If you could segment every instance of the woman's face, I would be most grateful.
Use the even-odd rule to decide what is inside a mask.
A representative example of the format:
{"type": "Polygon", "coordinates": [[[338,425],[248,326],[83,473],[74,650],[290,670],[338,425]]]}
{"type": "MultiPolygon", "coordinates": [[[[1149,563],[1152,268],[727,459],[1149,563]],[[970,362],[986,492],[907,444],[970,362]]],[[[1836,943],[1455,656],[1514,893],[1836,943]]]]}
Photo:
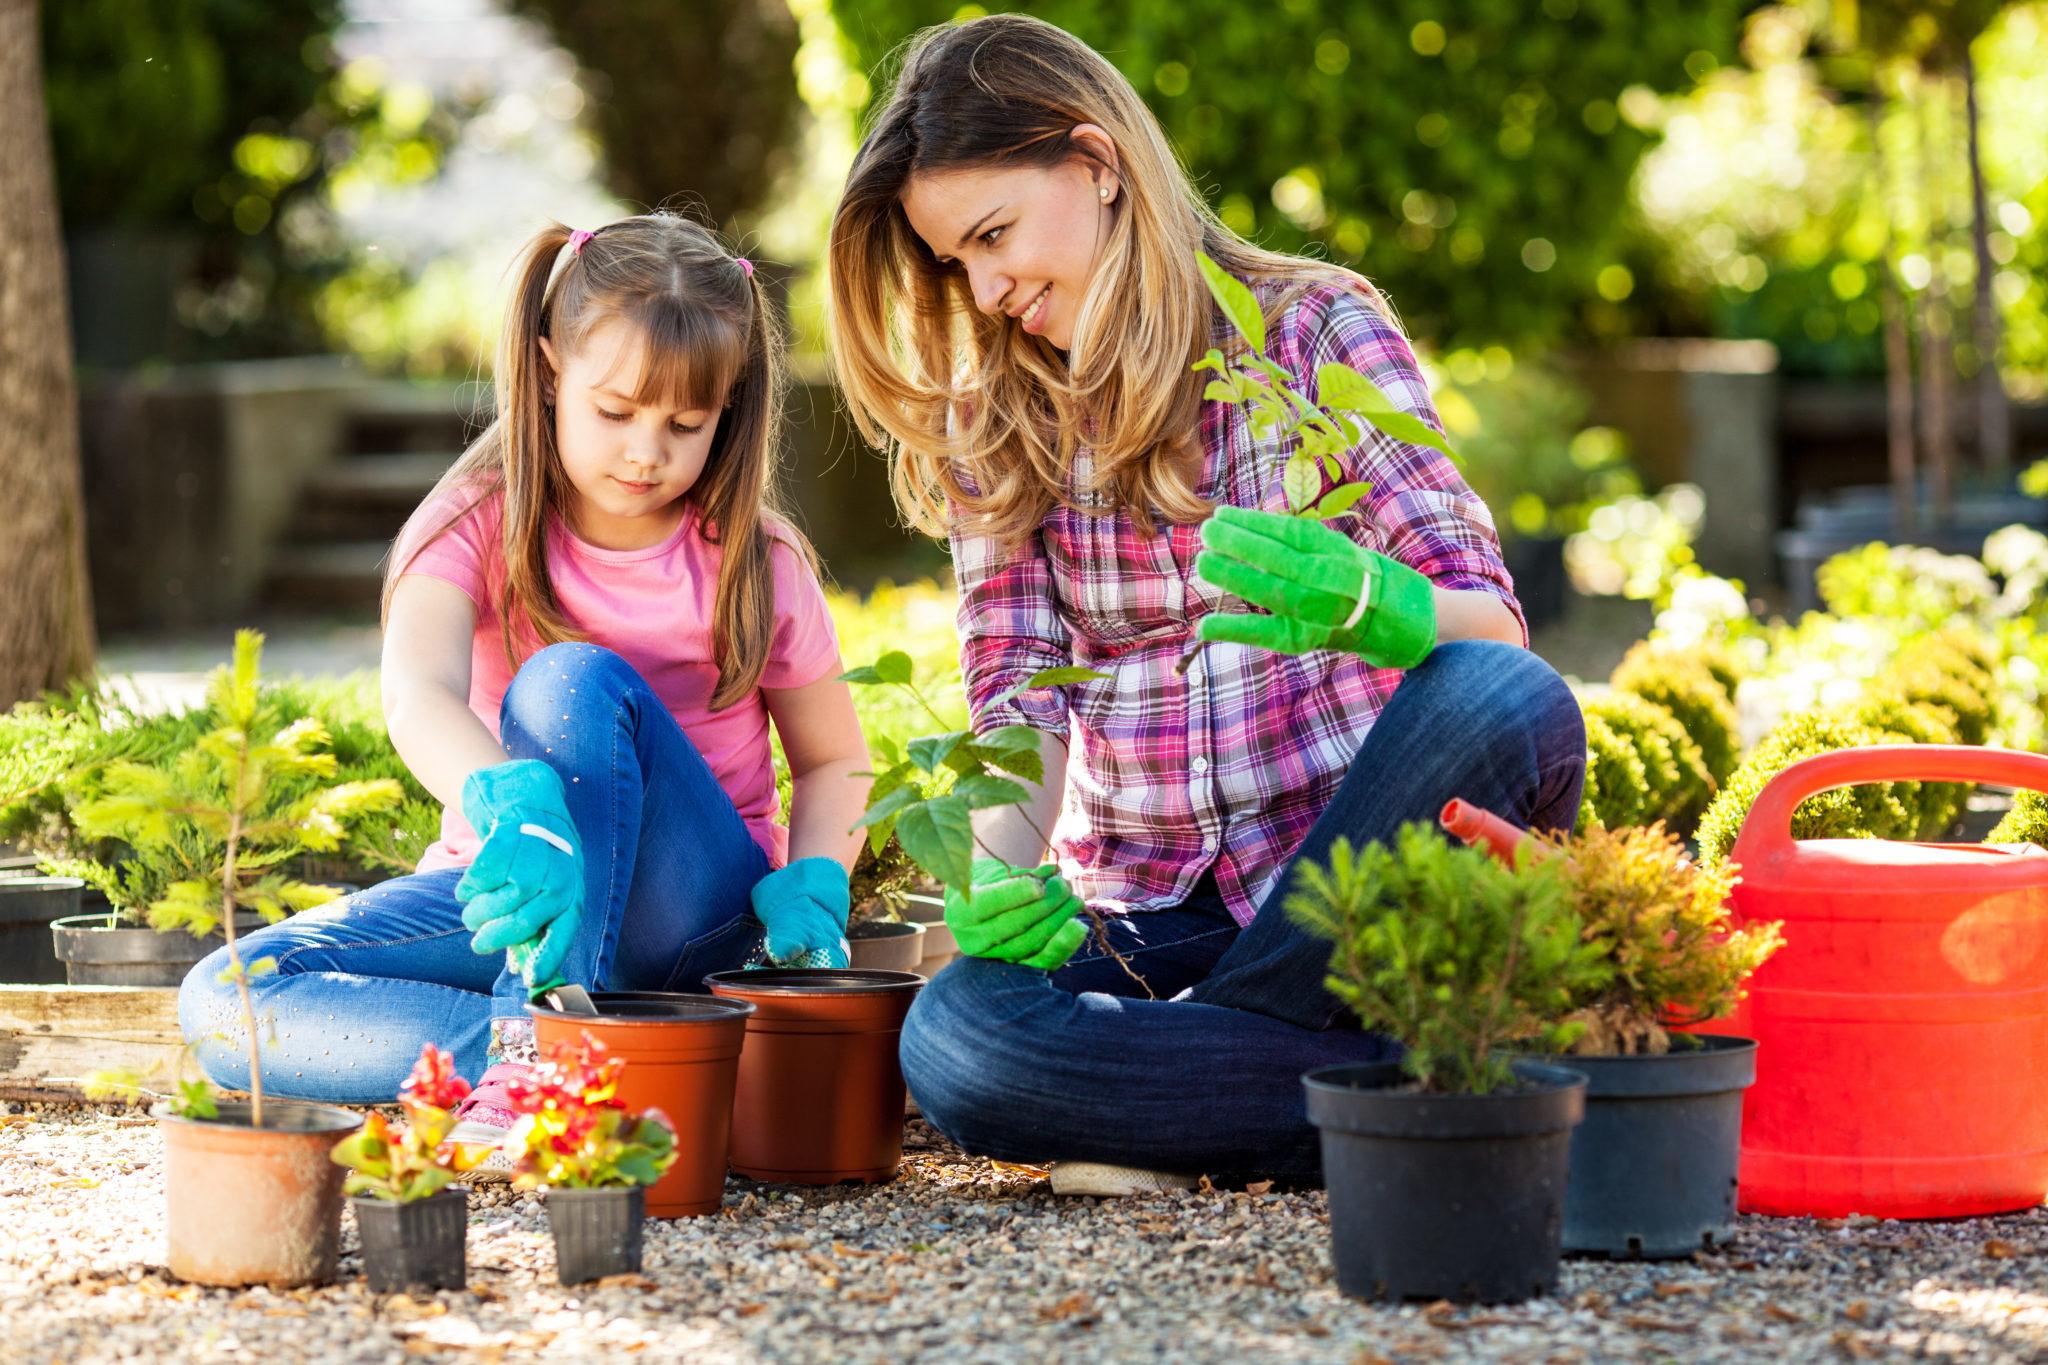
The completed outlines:
{"type": "MultiPolygon", "coordinates": [[[[1070,348],[1077,313],[1106,239],[1119,186],[1113,169],[1078,154],[1055,166],[933,172],[913,176],[900,197],[907,219],[940,263],[963,270],[970,284],[976,307],[987,314],[1008,316],[1014,324],[1063,350],[1070,348]]],[[[1106,137],[1097,155],[1109,151],[1106,137]]],[[[1085,125],[1074,137],[1084,142],[1085,125]]]]}

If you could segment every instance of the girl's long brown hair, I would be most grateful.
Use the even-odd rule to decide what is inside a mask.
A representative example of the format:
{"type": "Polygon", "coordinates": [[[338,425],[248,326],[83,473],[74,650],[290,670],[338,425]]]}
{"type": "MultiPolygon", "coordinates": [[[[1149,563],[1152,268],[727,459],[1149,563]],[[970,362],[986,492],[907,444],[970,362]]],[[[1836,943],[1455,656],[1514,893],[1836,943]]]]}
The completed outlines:
{"type": "Polygon", "coordinates": [[[1086,433],[1095,473],[1078,506],[1088,512],[1128,511],[1148,533],[1154,511],[1177,523],[1200,520],[1210,509],[1196,492],[1202,378],[1189,368],[1208,349],[1213,305],[1195,262],[1198,247],[1239,278],[1283,282],[1269,307],[1275,315],[1311,284],[1338,283],[1393,316],[1369,281],[1333,264],[1261,250],[1233,232],[1208,208],[1133,86],[1104,57],[1059,28],[1021,14],[999,14],[923,31],[911,41],[892,92],[862,139],[831,227],[828,257],[833,351],[839,379],[861,434],[891,454],[892,490],[911,525],[941,535],[953,515],[973,520],[977,530],[1013,542],[1030,533],[1057,502],[1071,502],[1065,484],[1076,441],[1086,433]],[[1088,152],[1069,136],[1083,122],[1101,126],[1116,149],[1119,186],[1111,222],[1066,355],[1009,321],[977,310],[965,271],[940,264],[907,222],[900,199],[913,175],[957,170],[1053,166],[1088,152]],[[962,487],[959,466],[972,470],[976,492],[962,487]]]}
{"type": "Polygon", "coordinates": [[[714,658],[720,674],[710,705],[722,709],[754,691],[766,662],[773,625],[772,542],[783,538],[816,572],[816,556],[781,507],[778,485],[785,342],[759,282],[709,230],[677,214],[657,212],[607,224],[571,253],[571,229],[553,223],[530,239],[514,265],[514,290],[497,348],[494,418],[440,481],[396,541],[382,595],[387,618],[394,585],[420,551],[490,497],[503,494],[499,561],[485,565],[490,597],[512,667],[546,644],[588,638],[561,609],[550,582],[546,559],[550,517],[563,518],[574,496],[556,449],[548,363],[540,342],[546,337],[565,363],[599,323],[622,318],[640,329],[649,357],[633,394],[636,403],[722,410],[703,471],[689,493],[706,538],[722,547],[713,618],[714,658]],[[457,508],[430,527],[424,510],[440,503],[449,494],[457,508]]]}

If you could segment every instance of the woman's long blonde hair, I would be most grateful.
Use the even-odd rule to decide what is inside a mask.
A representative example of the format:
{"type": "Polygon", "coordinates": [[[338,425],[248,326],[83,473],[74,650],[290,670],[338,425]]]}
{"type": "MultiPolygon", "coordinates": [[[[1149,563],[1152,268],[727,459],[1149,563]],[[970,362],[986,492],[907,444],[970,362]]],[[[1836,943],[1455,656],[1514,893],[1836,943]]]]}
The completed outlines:
{"type": "Polygon", "coordinates": [[[387,570],[382,605],[387,618],[393,587],[418,553],[490,496],[503,494],[502,535],[497,561],[485,565],[492,603],[512,667],[546,644],[588,638],[560,607],[546,569],[549,523],[568,509],[574,494],[557,453],[545,337],[564,363],[602,322],[622,318],[640,329],[648,356],[633,395],[636,402],[720,411],[704,469],[689,493],[705,537],[722,548],[711,631],[719,680],[709,704],[722,709],[754,691],[767,659],[773,625],[772,541],[783,538],[816,570],[815,555],[780,507],[778,486],[785,342],[759,282],[707,228],[673,213],[655,212],[608,224],[570,252],[571,229],[553,223],[530,239],[514,266],[515,287],[497,347],[494,418],[440,481],[399,537],[387,570]],[[435,519],[425,516],[446,494],[455,509],[435,519]]]}
{"type": "Polygon", "coordinates": [[[1202,377],[1189,369],[1208,349],[1213,305],[1196,263],[1199,248],[1240,279],[1281,281],[1275,314],[1311,284],[1336,282],[1389,311],[1368,281],[1333,264],[1266,251],[1230,231],[1205,203],[1135,88],[1107,60],[1064,30],[1024,15],[1000,14],[925,30],[910,42],[892,93],[864,136],[832,223],[828,254],[833,352],[840,381],[861,434],[890,453],[892,490],[909,523],[940,535],[954,516],[1008,542],[1027,536],[1060,501],[1094,512],[1127,511],[1149,535],[1154,511],[1179,524],[1199,520],[1210,510],[1197,491],[1202,377]],[[1078,314],[1068,355],[977,307],[965,271],[941,265],[907,222],[900,198],[913,175],[956,170],[1052,166],[1090,153],[1069,135],[1084,122],[1102,127],[1117,151],[1120,191],[1111,205],[1112,223],[1078,314]],[[1093,477],[1076,503],[1066,488],[1074,447],[1084,434],[1093,454],[1093,477]],[[976,492],[959,482],[959,467],[971,470],[976,492]]]}

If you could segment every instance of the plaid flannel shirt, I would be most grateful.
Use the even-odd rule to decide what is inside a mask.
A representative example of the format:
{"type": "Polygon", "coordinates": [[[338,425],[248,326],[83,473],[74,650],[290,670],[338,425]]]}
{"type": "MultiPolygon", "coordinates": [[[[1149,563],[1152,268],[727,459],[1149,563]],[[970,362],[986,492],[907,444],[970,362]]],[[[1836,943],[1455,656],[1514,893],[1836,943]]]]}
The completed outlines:
{"type": "MultiPolygon", "coordinates": [[[[1069,742],[1065,803],[1051,838],[1064,874],[1079,895],[1109,913],[1180,905],[1211,864],[1234,919],[1248,925],[1289,857],[1324,810],[1401,675],[1336,651],[1289,656],[1236,645],[1208,643],[1183,676],[1173,671],[1203,615],[1221,609],[1245,610],[1194,576],[1200,526],[1160,524],[1145,537],[1121,509],[1094,515],[1065,504],[1056,506],[1024,544],[1006,555],[999,542],[955,528],[951,540],[958,587],[962,667],[974,729],[1027,723],[1069,742]],[[1071,663],[1101,670],[1107,679],[1030,692],[998,705],[996,695],[1042,669],[1071,663]]],[[[1360,543],[1406,563],[1445,588],[1488,591],[1521,616],[1488,509],[1441,454],[1371,432],[1342,458],[1346,480],[1370,480],[1372,491],[1338,526],[1360,543]]],[[[1396,327],[1348,289],[1318,285],[1285,311],[1268,338],[1268,353],[1317,399],[1316,370],[1327,361],[1342,361],[1370,377],[1403,409],[1440,425],[1410,347],[1396,327]]],[[[1242,407],[1212,401],[1202,404],[1203,497],[1284,512],[1281,474],[1287,451],[1281,440],[1254,436],[1242,407]]],[[[1087,484],[1092,458],[1084,446],[1075,455],[1068,497],[1087,484]]],[[[1219,312],[1212,323],[1213,342],[1228,351],[1233,333],[1219,312]]]]}

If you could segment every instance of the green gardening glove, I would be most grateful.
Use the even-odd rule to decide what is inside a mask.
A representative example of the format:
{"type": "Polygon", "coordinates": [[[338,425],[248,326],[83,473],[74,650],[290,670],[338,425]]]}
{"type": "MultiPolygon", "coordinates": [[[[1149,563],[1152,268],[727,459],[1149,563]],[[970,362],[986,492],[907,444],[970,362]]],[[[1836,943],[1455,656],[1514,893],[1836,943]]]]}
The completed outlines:
{"type": "Polygon", "coordinates": [[[944,918],[962,953],[1050,971],[1064,964],[1087,938],[1088,926],[1077,918],[1083,905],[1049,863],[1033,871],[1018,870],[996,858],[976,858],[972,868],[971,900],[949,885],[946,889],[944,918]]]}
{"type": "Polygon", "coordinates": [[[1422,573],[1364,546],[1319,521],[1225,504],[1201,528],[1204,551],[1197,557],[1195,572],[1203,582],[1272,614],[1216,613],[1202,618],[1197,632],[1201,640],[1246,644],[1290,655],[1325,649],[1354,653],[1375,667],[1409,669],[1422,662],[1435,647],[1437,625],[1432,584],[1422,573]]]}

